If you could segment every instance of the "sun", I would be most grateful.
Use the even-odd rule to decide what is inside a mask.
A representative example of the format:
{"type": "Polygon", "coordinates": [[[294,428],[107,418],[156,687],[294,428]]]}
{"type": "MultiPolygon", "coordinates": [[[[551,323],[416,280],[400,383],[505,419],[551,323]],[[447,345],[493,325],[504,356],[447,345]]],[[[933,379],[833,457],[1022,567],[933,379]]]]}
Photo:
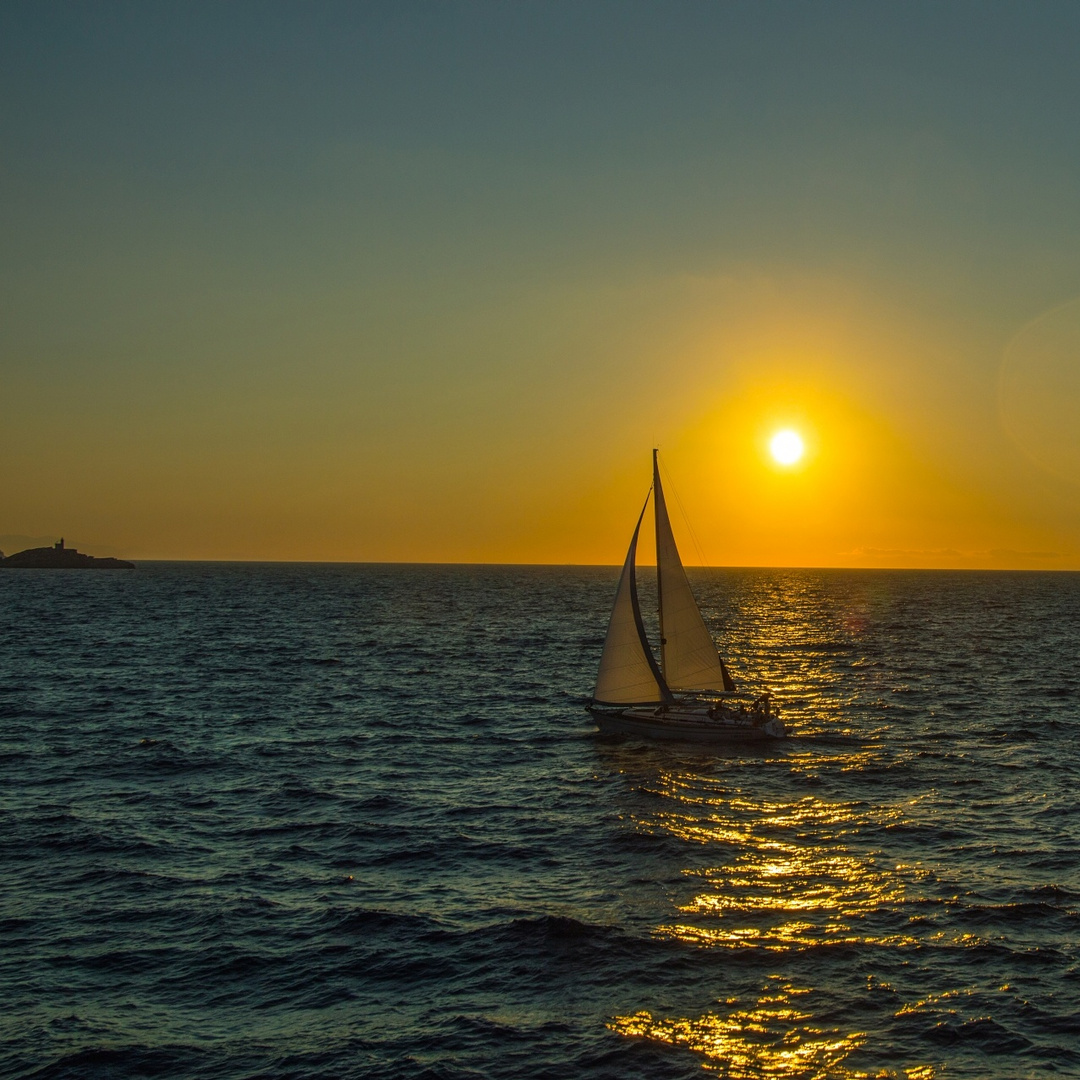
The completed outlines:
{"type": "Polygon", "coordinates": [[[792,430],[786,429],[778,432],[773,436],[769,444],[771,453],[775,461],[782,465],[793,465],[802,458],[804,451],[804,444],[800,435],[792,430]]]}

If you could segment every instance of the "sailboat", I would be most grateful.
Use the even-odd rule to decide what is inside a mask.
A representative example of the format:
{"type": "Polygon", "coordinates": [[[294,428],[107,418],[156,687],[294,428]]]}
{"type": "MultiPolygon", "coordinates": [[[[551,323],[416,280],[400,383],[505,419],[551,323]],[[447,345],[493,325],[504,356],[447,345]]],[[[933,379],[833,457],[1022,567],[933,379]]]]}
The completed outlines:
{"type": "Polygon", "coordinates": [[[635,735],[650,738],[696,740],[762,739],[786,736],[786,728],[772,707],[769,693],[739,700],[735,685],[713,642],[688,581],[671,528],[659,472],[658,451],[653,451],[653,484],[634,529],[617,588],[593,696],[587,706],[601,733],[635,735]],[[639,534],[651,496],[655,518],[660,660],[656,659],[645,632],[636,582],[636,553],[639,534]]]}

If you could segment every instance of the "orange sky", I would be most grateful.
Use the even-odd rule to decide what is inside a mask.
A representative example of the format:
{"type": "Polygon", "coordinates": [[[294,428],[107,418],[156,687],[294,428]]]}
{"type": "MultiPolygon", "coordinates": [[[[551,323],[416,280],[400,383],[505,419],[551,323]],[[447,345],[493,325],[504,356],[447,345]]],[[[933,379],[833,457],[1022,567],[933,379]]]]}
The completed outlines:
{"type": "Polygon", "coordinates": [[[254,39],[250,8],[200,8],[180,35],[165,8],[95,22],[92,6],[44,19],[29,6],[0,26],[5,146],[0,377],[0,549],[62,534],[80,549],[135,558],[619,563],[648,483],[651,446],[657,445],[699,544],[673,515],[686,561],[729,565],[1080,568],[1080,259],[1075,64],[1050,46],[1080,25],[1070,8],[987,12],[974,28],[944,8],[783,8],[735,5],[623,6],[594,21],[557,6],[398,8],[376,4],[300,32],[298,8],[270,5],[254,39]],[[767,457],[768,438],[782,426],[802,432],[808,454],[786,471],[767,457]]]}

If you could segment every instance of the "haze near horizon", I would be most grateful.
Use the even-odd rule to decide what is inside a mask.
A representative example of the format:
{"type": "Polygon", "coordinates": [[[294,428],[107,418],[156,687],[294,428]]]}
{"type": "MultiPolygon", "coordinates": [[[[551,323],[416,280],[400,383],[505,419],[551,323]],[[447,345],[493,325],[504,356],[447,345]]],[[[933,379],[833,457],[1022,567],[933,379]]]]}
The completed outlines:
{"type": "Polygon", "coordinates": [[[673,513],[688,564],[1080,569],[1080,117],[1080,11],[1070,3],[766,3],[753,3],[6,4],[0,14],[1,185],[0,534],[60,537],[90,553],[134,558],[619,563],[646,489],[655,444],[698,543],[673,513]]]}

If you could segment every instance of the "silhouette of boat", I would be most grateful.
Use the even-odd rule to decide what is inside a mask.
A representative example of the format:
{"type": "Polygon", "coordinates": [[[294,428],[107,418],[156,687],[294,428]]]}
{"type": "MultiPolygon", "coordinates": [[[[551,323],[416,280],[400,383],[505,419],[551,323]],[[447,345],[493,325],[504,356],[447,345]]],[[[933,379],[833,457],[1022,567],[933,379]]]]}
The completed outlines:
{"type": "Polygon", "coordinates": [[[716,649],[685,574],[672,531],[661,484],[657,451],[653,451],[653,484],[634,530],[618,585],[600,663],[594,694],[587,707],[602,733],[634,735],[658,739],[715,740],[779,738],[788,732],[772,706],[769,693],[740,700],[733,681],[716,649]],[[645,632],[636,582],[636,553],[638,538],[650,497],[653,502],[656,534],[657,586],[660,640],[658,664],[645,632]]]}

